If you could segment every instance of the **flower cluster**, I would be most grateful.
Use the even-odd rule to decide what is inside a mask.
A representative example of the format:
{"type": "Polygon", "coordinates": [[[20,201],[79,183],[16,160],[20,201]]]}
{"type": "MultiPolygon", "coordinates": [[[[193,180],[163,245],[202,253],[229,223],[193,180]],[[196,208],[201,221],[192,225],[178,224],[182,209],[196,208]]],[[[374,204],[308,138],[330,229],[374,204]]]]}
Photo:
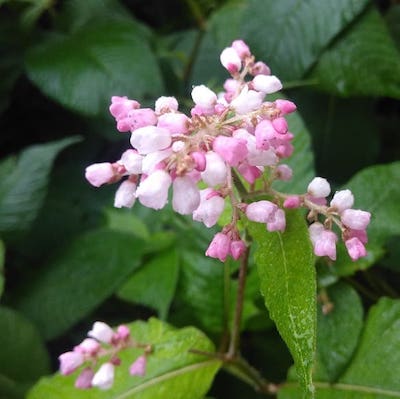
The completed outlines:
{"type": "Polygon", "coordinates": [[[109,388],[113,385],[114,379],[115,367],[120,365],[121,361],[118,356],[119,352],[128,348],[144,348],[144,353],[135,360],[131,365],[129,370],[131,375],[141,376],[145,375],[146,369],[147,355],[152,351],[150,346],[137,343],[131,338],[129,328],[124,325],[120,325],[115,331],[105,323],[101,322],[95,322],[92,329],[88,333],[89,338],[84,340],[71,351],[65,352],[59,356],[60,366],[60,373],[63,375],[68,375],[74,372],[79,368],[83,367],[75,382],[75,387],[81,389],[85,389],[93,387],[97,387],[104,390],[109,388]],[[95,373],[95,369],[101,358],[107,358],[107,361],[101,364],[95,373]]]}
{"type": "Polygon", "coordinates": [[[365,219],[366,212],[350,210],[352,205],[343,205],[343,194],[337,193],[328,209],[323,202],[330,191],[319,192],[318,178],[311,183],[307,194],[291,196],[276,192],[270,185],[276,180],[291,180],[292,169],[282,162],[293,153],[293,135],[289,130],[285,116],[297,110],[295,104],[285,99],[266,101],[266,95],[282,90],[282,84],[265,63],[256,61],[249,48],[242,40],[237,40],[221,52],[220,60],[231,76],[223,85],[224,91],[218,94],[202,84],[194,87],[191,93],[194,104],[188,116],[181,112],[177,100],[173,97],[159,97],[155,103],[154,109],[142,107],[137,101],[114,95],[110,109],[120,132],[130,132],[131,148],[125,151],[118,161],[93,164],[86,169],[86,179],[95,187],[123,180],[116,192],[114,206],[119,207],[132,207],[137,199],[142,205],[155,209],[162,209],[168,201],[169,190],[172,185],[172,208],[180,214],[187,215],[209,227],[215,225],[224,209],[226,202],[230,200],[232,212],[231,219],[213,239],[206,251],[206,255],[225,261],[228,256],[238,259],[247,248],[238,228],[238,221],[243,215],[253,221],[265,223],[268,231],[284,231],[286,225],[284,208],[306,207],[310,209],[310,218],[313,222],[310,231],[316,254],[335,258],[336,235],[331,230],[332,220],[340,227],[351,257],[355,259],[366,254],[363,244],[367,241],[360,231],[365,232],[366,223],[359,228],[354,227],[353,220],[365,219]],[[263,195],[272,199],[250,202],[256,187],[263,187],[263,195]],[[317,221],[320,214],[326,217],[324,226],[317,221]],[[241,182],[242,191],[237,187],[236,182],[241,182]]]}

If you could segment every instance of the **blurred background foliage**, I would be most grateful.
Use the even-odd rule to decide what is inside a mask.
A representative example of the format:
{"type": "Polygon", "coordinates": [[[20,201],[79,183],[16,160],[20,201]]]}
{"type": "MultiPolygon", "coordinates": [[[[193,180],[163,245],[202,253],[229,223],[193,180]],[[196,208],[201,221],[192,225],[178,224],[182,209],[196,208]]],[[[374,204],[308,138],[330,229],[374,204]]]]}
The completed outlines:
{"type": "MultiPolygon", "coordinates": [[[[219,63],[219,52],[237,38],[245,39],[259,60],[265,60],[283,81],[286,96],[296,102],[301,118],[290,126],[304,129],[303,137],[311,138],[315,169],[309,165],[309,155],[300,152],[296,161],[300,168],[303,161],[307,172],[328,178],[336,188],[347,184],[357,195],[357,208],[376,209],[368,260],[351,263],[343,256],[337,266],[318,265],[320,286],[336,306],[343,308],[343,319],[319,317],[320,366],[315,375],[322,381],[337,381],[354,354],[362,327],[364,313],[383,296],[399,298],[400,255],[397,240],[400,236],[400,132],[400,4],[396,0],[335,0],[263,0],[0,0],[0,297],[0,398],[22,398],[39,377],[57,369],[57,355],[79,342],[93,321],[101,318],[112,324],[156,316],[179,327],[193,324],[207,333],[217,345],[234,303],[237,264],[232,263],[229,269],[203,255],[213,232],[174,214],[169,208],[157,213],[136,204],[132,211],[112,209],[115,187],[92,188],[84,181],[84,169],[89,163],[116,160],[128,144],[127,135],[117,133],[107,107],[112,95],[126,95],[150,107],[160,95],[175,95],[184,109],[188,109],[191,85],[203,83],[218,91],[227,75],[219,63]],[[346,326],[353,332],[339,345],[329,331],[347,335],[346,326]],[[329,363],[340,351],[339,361],[329,363]]],[[[243,352],[271,381],[284,381],[292,359],[272,323],[266,316],[255,270],[251,267],[246,295],[243,328],[243,352]]],[[[262,397],[224,372],[218,374],[210,394],[214,398],[251,398],[262,397]]],[[[295,187],[305,192],[305,181],[295,187]]]]}

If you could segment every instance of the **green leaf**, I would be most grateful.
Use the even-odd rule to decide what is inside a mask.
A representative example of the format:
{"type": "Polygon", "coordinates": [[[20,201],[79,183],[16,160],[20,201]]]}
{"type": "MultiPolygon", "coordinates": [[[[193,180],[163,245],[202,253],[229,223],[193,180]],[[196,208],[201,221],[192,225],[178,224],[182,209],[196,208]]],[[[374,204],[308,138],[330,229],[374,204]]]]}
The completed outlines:
{"type": "Polygon", "coordinates": [[[121,353],[122,365],[116,369],[116,375],[114,385],[112,389],[105,391],[94,389],[83,391],[77,390],[74,386],[75,375],[66,377],[59,375],[41,380],[29,393],[28,399],[41,399],[45,398],[60,399],[103,399],[164,399],[170,397],[177,399],[200,399],[205,395],[209,388],[215,374],[220,366],[219,361],[190,353],[191,348],[207,352],[215,351],[213,345],[209,339],[197,329],[190,327],[177,330],[155,319],[150,319],[148,323],[136,322],[130,325],[132,336],[139,342],[152,344],[153,351],[148,357],[147,371],[144,377],[130,377],[127,368],[141,352],[137,350],[127,350],[121,353]]]}
{"type": "Polygon", "coordinates": [[[287,227],[284,233],[277,232],[271,233],[267,232],[264,224],[250,223],[250,232],[258,247],[255,257],[260,277],[260,288],[271,317],[275,322],[280,333],[289,348],[293,357],[298,375],[304,390],[305,398],[313,398],[312,370],[316,338],[316,280],[312,248],[309,240],[307,227],[301,212],[287,212],[287,227]]]}
{"type": "Polygon", "coordinates": [[[353,263],[349,257],[344,254],[338,254],[338,260],[335,265],[335,272],[341,275],[345,275],[352,274],[355,270],[367,268],[376,262],[384,253],[383,248],[387,240],[392,236],[400,234],[400,209],[398,205],[400,201],[400,187],[398,183],[400,180],[400,162],[396,162],[391,164],[379,165],[370,167],[363,170],[354,176],[344,187],[348,188],[353,192],[355,199],[355,204],[354,208],[368,210],[372,215],[371,221],[367,230],[369,241],[367,245],[368,256],[353,263]]]}
{"type": "MultiPolygon", "coordinates": [[[[345,399],[384,399],[400,397],[400,382],[398,375],[400,356],[400,301],[383,298],[370,310],[358,348],[351,362],[337,383],[332,385],[323,381],[315,383],[317,399],[334,399],[338,398],[345,399]]],[[[295,385],[290,384],[279,392],[279,399],[297,399],[300,391],[295,385]]]]}
{"type": "Polygon", "coordinates": [[[361,301],[355,290],[345,283],[338,283],[326,289],[327,300],[332,304],[333,308],[325,315],[322,310],[322,303],[318,306],[316,366],[314,372],[314,380],[335,382],[343,372],[350,361],[357,346],[363,323],[363,309],[361,301]]]}
{"type": "Polygon", "coordinates": [[[147,95],[156,96],[162,92],[163,86],[155,57],[142,33],[142,28],[136,25],[133,21],[104,21],[94,22],[83,26],[70,35],[51,35],[39,45],[31,50],[27,58],[27,72],[29,77],[44,93],[64,106],[80,113],[96,116],[107,112],[109,102],[112,95],[126,95],[139,100],[147,95]]]}
{"type": "MultiPolygon", "coordinates": [[[[23,231],[28,229],[35,218],[42,205],[46,192],[49,176],[53,162],[58,153],[66,147],[80,140],[78,137],[70,137],[61,140],[44,144],[36,145],[29,147],[22,152],[15,167],[0,183],[0,231],[5,233],[23,231]]],[[[2,163],[0,168],[4,167],[8,170],[9,164],[2,163]]]]}
{"type": "Polygon", "coordinates": [[[2,240],[0,240],[0,299],[4,289],[5,276],[4,278],[4,270],[5,252],[5,248],[4,244],[2,240]]]}
{"type": "Polygon", "coordinates": [[[150,261],[145,264],[127,280],[117,293],[120,298],[130,302],[142,304],[157,309],[160,319],[166,319],[171,302],[174,296],[179,274],[179,258],[176,249],[173,248],[157,254],[150,261]]]}
{"type": "Polygon", "coordinates": [[[220,262],[214,259],[206,257],[201,253],[194,251],[190,252],[186,250],[181,252],[181,264],[176,303],[174,303],[174,312],[170,317],[174,323],[176,322],[180,324],[189,322],[201,326],[204,330],[212,332],[222,332],[224,325],[224,265],[220,262]]]}
{"type": "Polygon", "coordinates": [[[256,56],[269,64],[274,74],[285,80],[300,79],[311,66],[315,63],[322,52],[338,33],[342,31],[364,8],[368,4],[368,0],[338,0],[333,3],[327,2],[322,3],[318,0],[305,0],[301,1],[287,0],[264,2],[256,0],[248,0],[235,4],[230,4],[217,11],[209,20],[207,32],[201,44],[192,79],[193,83],[205,82],[209,79],[210,71],[216,72],[215,76],[221,76],[222,68],[219,64],[219,53],[235,39],[241,38],[247,42],[256,56]]]}
{"type": "Polygon", "coordinates": [[[377,10],[372,9],[363,15],[351,28],[344,37],[339,39],[323,54],[312,75],[318,79],[321,88],[342,96],[385,96],[400,98],[400,54],[394,43],[382,18],[377,10]]]}
{"type": "Polygon", "coordinates": [[[386,14],[385,15],[385,19],[389,30],[397,46],[397,48],[400,52],[400,4],[392,4],[390,8],[386,14]]]}
{"type": "Polygon", "coordinates": [[[136,237],[125,233],[104,229],[90,232],[78,237],[62,252],[30,281],[20,287],[20,292],[16,293],[14,302],[16,307],[28,317],[34,321],[45,338],[50,339],[59,335],[114,293],[130,273],[140,266],[140,258],[143,252],[143,242],[136,237]]]}
{"type": "Polygon", "coordinates": [[[128,233],[133,234],[138,237],[144,240],[148,240],[150,237],[150,233],[148,228],[144,222],[129,209],[122,209],[108,208],[106,211],[107,225],[110,229],[128,233]]]}
{"type": "Polygon", "coordinates": [[[1,344],[0,359],[0,398],[8,390],[18,396],[18,392],[21,394],[41,376],[48,373],[50,363],[47,351],[38,332],[33,324],[19,313],[11,309],[4,307],[0,307],[0,340],[1,344]]]}

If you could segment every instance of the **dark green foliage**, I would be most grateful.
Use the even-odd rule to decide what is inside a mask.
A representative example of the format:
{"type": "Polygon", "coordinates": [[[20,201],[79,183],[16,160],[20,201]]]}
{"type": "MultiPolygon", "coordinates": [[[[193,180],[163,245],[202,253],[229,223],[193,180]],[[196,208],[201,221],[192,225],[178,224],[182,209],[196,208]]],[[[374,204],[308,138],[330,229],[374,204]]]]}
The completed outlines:
{"type": "Polygon", "coordinates": [[[303,213],[288,212],[288,230],[284,233],[269,233],[261,223],[247,226],[255,248],[251,251],[242,322],[242,354],[270,381],[282,384],[277,397],[284,399],[312,398],[312,379],[317,399],[378,399],[399,397],[400,307],[400,256],[398,242],[400,235],[400,143],[398,128],[400,121],[400,7],[394,2],[359,0],[267,0],[147,0],[0,0],[0,301],[0,399],[24,399],[33,399],[82,398],[203,399],[214,381],[209,399],[253,399],[265,396],[255,392],[244,372],[230,367],[213,380],[222,363],[214,357],[191,353],[191,349],[207,352],[226,349],[235,310],[238,262],[224,264],[203,255],[215,231],[173,213],[170,206],[158,213],[136,204],[132,210],[112,209],[115,187],[91,188],[84,179],[84,169],[89,163],[118,160],[122,151],[129,147],[129,135],[118,134],[108,110],[111,95],[125,95],[151,107],[158,95],[176,95],[183,110],[191,106],[190,92],[192,84],[207,84],[218,92],[228,75],[219,62],[219,52],[237,38],[245,39],[258,59],[267,62],[273,73],[283,80],[286,97],[295,101],[299,111],[287,118],[294,136],[295,153],[288,163],[293,167],[294,178],[273,187],[288,193],[303,193],[314,175],[330,178],[333,189],[350,188],[356,197],[355,208],[369,210],[373,215],[369,230],[368,257],[353,263],[341,246],[336,264],[318,260],[316,268],[303,213]],[[73,386],[74,377],[44,376],[57,370],[57,355],[78,343],[97,315],[107,314],[113,304],[111,319],[132,322],[133,315],[157,314],[162,320],[136,321],[130,325],[136,339],[154,345],[154,354],[149,357],[149,374],[143,379],[128,377],[126,369],[138,354],[135,350],[122,354],[125,370],[119,369],[112,391],[76,391],[73,386]],[[289,366],[293,359],[297,373],[289,366]]]}

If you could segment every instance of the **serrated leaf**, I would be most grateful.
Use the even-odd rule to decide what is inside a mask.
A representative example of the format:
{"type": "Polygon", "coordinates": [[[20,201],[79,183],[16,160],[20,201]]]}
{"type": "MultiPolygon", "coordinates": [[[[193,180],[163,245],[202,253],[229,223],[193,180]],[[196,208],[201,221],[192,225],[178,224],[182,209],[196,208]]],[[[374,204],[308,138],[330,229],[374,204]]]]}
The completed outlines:
{"type": "Polygon", "coordinates": [[[199,54],[193,73],[192,83],[207,82],[210,76],[209,71],[217,71],[212,76],[221,76],[222,68],[219,64],[219,53],[235,39],[244,39],[251,47],[255,55],[268,63],[272,69],[273,73],[286,80],[300,79],[319,57],[323,50],[333,39],[340,32],[360,13],[367,4],[368,0],[338,0],[333,3],[327,2],[322,3],[318,0],[305,0],[301,1],[287,0],[264,2],[256,0],[247,0],[221,8],[209,20],[207,32],[200,47],[199,54]]]}
{"type": "MultiPolygon", "coordinates": [[[[42,205],[46,192],[49,176],[53,162],[58,153],[68,146],[80,140],[78,137],[70,137],[58,141],[32,146],[24,150],[20,155],[14,169],[0,183],[0,231],[5,233],[14,232],[20,232],[28,229],[35,218],[42,205]]],[[[2,163],[2,167],[9,168],[9,164],[2,163]]]]}
{"type": "Polygon", "coordinates": [[[210,340],[202,333],[193,327],[189,327],[178,330],[155,319],[150,319],[148,323],[140,322],[131,323],[130,327],[132,336],[139,342],[152,344],[153,351],[148,357],[147,371],[145,377],[131,377],[127,369],[139,354],[140,350],[128,350],[121,353],[122,365],[117,368],[115,381],[112,389],[105,391],[94,389],[83,391],[77,390],[74,386],[75,375],[66,377],[59,375],[43,379],[29,392],[28,399],[41,399],[48,397],[54,399],[84,399],[164,399],[170,397],[177,399],[200,399],[205,395],[209,388],[214,376],[220,365],[219,361],[190,353],[191,348],[207,352],[212,352],[214,348],[210,340]]]}
{"type": "Polygon", "coordinates": [[[398,205],[400,201],[400,187],[398,183],[400,180],[400,162],[389,164],[372,166],[361,171],[352,178],[344,187],[349,189],[353,192],[355,199],[355,203],[354,208],[368,210],[372,216],[370,224],[367,229],[369,240],[367,246],[368,256],[353,263],[348,256],[339,254],[338,259],[335,265],[335,272],[340,275],[348,275],[359,269],[363,269],[368,267],[375,263],[375,261],[384,255],[383,247],[387,239],[392,236],[400,234],[400,209],[398,205]]]}
{"type": "Polygon", "coordinates": [[[143,241],[132,235],[111,230],[104,229],[92,231],[77,237],[70,245],[54,259],[48,263],[44,269],[36,273],[35,277],[20,287],[20,292],[16,293],[14,301],[15,307],[36,323],[43,336],[47,339],[54,338],[78,321],[112,294],[122,283],[128,275],[140,265],[140,258],[143,253],[143,241]]]}
{"type": "Polygon", "coordinates": [[[1,344],[0,359],[0,398],[7,392],[14,392],[17,397],[19,392],[22,398],[23,392],[41,376],[48,373],[50,363],[48,354],[41,337],[33,324],[19,313],[11,309],[4,307],[0,307],[0,340],[1,344]]]}
{"type": "Polygon", "coordinates": [[[69,35],[52,35],[29,52],[27,59],[27,72],[30,79],[47,95],[66,107],[83,114],[96,116],[107,112],[109,102],[112,95],[125,95],[133,98],[140,99],[147,95],[156,96],[161,93],[163,86],[155,57],[142,33],[142,29],[132,21],[124,21],[98,21],[83,26],[69,35]]]}
{"type": "Polygon", "coordinates": [[[134,303],[142,304],[157,309],[160,319],[166,319],[171,302],[174,296],[179,273],[179,257],[176,249],[173,248],[157,254],[150,261],[146,263],[137,271],[131,276],[127,280],[116,294],[122,299],[134,303]]]}
{"type": "Polygon", "coordinates": [[[316,366],[314,372],[314,380],[327,381],[335,382],[345,370],[345,368],[351,360],[353,354],[357,346],[363,323],[363,309],[361,300],[355,290],[345,283],[339,283],[327,288],[325,294],[333,308],[326,314],[323,313],[322,308],[323,304],[319,302],[318,309],[316,366]]]}
{"type": "Polygon", "coordinates": [[[342,96],[385,96],[400,98],[400,53],[396,47],[390,35],[383,19],[376,9],[371,9],[368,13],[364,14],[344,36],[336,41],[321,57],[312,75],[317,78],[321,88],[342,96]]]}
{"type": "MultiPolygon", "coordinates": [[[[370,311],[355,355],[336,385],[324,382],[315,382],[317,399],[334,399],[338,398],[345,399],[387,399],[400,397],[400,381],[398,377],[398,367],[400,360],[400,301],[386,298],[382,298],[370,311]]],[[[279,399],[298,399],[299,389],[293,384],[289,384],[279,392],[279,399]]]]}
{"type": "Polygon", "coordinates": [[[287,212],[287,227],[284,233],[277,232],[269,234],[263,224],[251,223],[249,230],[258,247],[255,258],[260,277],[260,288],[271,317],[275,322],[279,332],[286,343],[293,357],[298,375],[306,398],[313,398],[312,370],[316,339],[316,280],[313,255],[306,224],[301,212],[287,212]]]}

